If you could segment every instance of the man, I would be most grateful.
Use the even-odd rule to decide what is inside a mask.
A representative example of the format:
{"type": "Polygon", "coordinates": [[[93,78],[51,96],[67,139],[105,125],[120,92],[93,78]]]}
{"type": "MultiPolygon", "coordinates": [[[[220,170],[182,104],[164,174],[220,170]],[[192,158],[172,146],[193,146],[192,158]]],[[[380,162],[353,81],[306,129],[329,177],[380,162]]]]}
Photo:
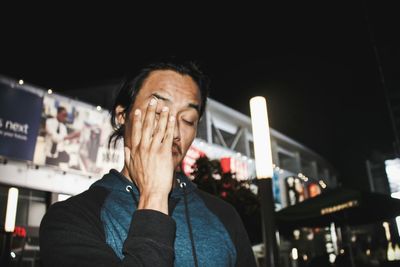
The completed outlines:
{"type": "Polygon", "coordinates": [[[66,125],[65,124],[68,115],[67,110],[61,106],[57,108],[57,116],[54,118],[50,118],[46,120],[45,128],[46,130],[46,159],[45,164],[53,165],[57,165],[61,162],[68,163],[70,158],[68,154],[64,149],[64,141],[71,140],[80,136],[80,132],[75,132],[68,134],[66,125]]]}
{"type": "Polygon", "coordinates": [[[88,191],[52,206],[42,221],[40,232],[41,255],[44,266],[242,266],[255,266],[255,261],[248,238],[239,216],[229,204],[197,189],[195,185],[179,170],[179,165],[195,137],[199,120],[204,111],[208,92],[208,83],[206,78],[193,63],[163,62],[147,66],[136,77],[127,80],[117,96],[111,116],[111,122],[115,131],[109,141],[123,137],[125,149],[125,163],[122,172],[114,170],[92,185],[88,191]]]}

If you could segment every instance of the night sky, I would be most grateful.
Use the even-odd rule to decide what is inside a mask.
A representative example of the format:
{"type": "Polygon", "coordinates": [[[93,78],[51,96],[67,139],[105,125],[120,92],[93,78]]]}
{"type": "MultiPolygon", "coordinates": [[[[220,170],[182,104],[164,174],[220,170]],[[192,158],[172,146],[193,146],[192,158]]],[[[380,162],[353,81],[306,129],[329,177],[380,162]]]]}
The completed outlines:
{"type": "Polygon", "coordinates": [[[366,182],[365,162],[374,152],[391,153],[394,138],[386,105],[384,92],[378,73],[378,67],[370,37],[372,32],[381,59],[387,87],[391,92],[398,91],[400,73],[399,18],[394,4],[360,2],[350,4],[288,4],[246,7],[242,6],[230,6],[223,9],[199,7],[197,14],[188,12],[173,16],[143,12],[148,17],[144,19],[135,17],[136,12],[111,16],[114,10],[109,10],[105,13],[82,11],[78,14],[69,14],[62,22],[58,13],[46,13],[46,17],[31,12],[21,13],[18,20],[11,15],[2,26],[3,34],[0,73],[18,79],[23,78],[26,82],[76,97],[78,93],[72,89],[82,88],[108,80],[120,78],[126,71],[135,70],[141,63],[158,56],[169,55],[183,56],[198,61],[206,73],[211,77],[212,87],[211,98],[249,115],[248,101],[252,96],[261,95],[267,98],[271,126],[315,151],[332,163],[339,173],[341,182],[347,186],[365,188],[366,182]],[[368,9],[370,30],[366,18],[365,5],[368,9]]]}

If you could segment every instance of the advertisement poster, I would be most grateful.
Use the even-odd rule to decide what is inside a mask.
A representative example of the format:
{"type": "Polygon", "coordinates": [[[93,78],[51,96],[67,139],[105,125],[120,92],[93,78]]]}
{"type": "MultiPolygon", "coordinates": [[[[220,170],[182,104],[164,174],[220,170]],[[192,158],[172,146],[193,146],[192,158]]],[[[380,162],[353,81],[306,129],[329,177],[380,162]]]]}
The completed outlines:
{"type": "Polygon", "coordinates": [[[287,194],[288,206],[294,205],[301,202],[305,200],[305,192],[304,187],[300,179],[299,178],[290,176],[285,179],[286,188],[287,190],[287,194]]]}
{"type": "Polygon", "coordinates": [[[39,128],[40,120],[40,116],[42,108],[42,97],[37,94],[33,93],[17,88],[13,88],[6,84],[0,82],[0,155],[14,159],[32,161],[34,153],[36,140],[39,128]]]}
{"type": "Polygon", "coordinates": [[[108,138],[112,131],[109,120],[109,115],[107,111],[98,110],[94,107],[81,102],[75,101],[68,98],[52,94],[44,96],[41,118],[41,124],[35,152],[34,163],[42,165],[48,165],[55,166],[67,171],[77,171],[87,174],[100,175],[105,173],[112,168],[120,169],[123,165],[123,150],[120,145],[115,149],[108,149],[108,138]]]}
{"type": "Polygon", "coordinates": [[[321,189],[319,185],[320,184],[314,183],[309,183],[307,187],[308,189],[308,195],[311,199],[312,198],[319,195],[320,193],[321,195],[321,189]]]}
{"type": "Polygon", "coordinates": [[[385,169],[388,179],[391,192],[391,193],[395,193],[400,192],[400,158],[394,158],[396,159],[385,160],[385,169]]]}
{"type": "Polygon", "coordinates": [[[273,173],[273,178],[272,176],[273,182],[273,193],[275,204],[282,204],[281,201],[281,194],[279,181],[280,177],[280,172],[278,170],[274,170],[273,173]]]}

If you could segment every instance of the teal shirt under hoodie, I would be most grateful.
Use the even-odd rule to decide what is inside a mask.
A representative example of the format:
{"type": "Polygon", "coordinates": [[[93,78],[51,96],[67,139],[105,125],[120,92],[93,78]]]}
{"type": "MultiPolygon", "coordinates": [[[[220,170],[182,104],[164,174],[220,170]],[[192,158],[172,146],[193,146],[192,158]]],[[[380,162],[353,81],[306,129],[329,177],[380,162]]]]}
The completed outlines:
{"type": "Polygon", "coordinates": [[[149,210],[136,210],[139,193],[135,185],[115,169],[111,171],[92,185],[90,189],[79,195],[52,206],[46,215],[41,225],[40,234],[41,253],[44,266],[52,266],[56,261],[58,266],[197,266],[215,266],[256,266],[249,240],[237,212],[226,202],[199,190],[184,174],[178,172],[177,177],[179,186],[174,187],[170,194],[169,201],[169,216],[157,211],[149,210]],[[59,262],[67,263],[71,261],[71,265],[63,265],[59,262]],[[61,252],[63,247],[65,251],[61,252]]]}

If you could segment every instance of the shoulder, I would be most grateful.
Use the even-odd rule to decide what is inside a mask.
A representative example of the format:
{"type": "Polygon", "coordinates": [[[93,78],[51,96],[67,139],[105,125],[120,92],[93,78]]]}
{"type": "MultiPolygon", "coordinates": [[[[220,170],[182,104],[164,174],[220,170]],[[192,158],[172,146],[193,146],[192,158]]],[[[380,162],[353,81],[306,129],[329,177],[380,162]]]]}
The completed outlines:
{"type": "Polygon", "coordinates": [[[81,208],[90,208],[101,207],[106,197],[108,196],[109,192],[106,188],[98,186],[92,186],[87,190],[77,195],[71,197],[64,201],[58,202],[51,206],[75,207],[74,208],[80,207],[81,208]]]}
{"type": "Polygon", "coordinates": [[[50,118],[46,119],[45,123],[47,124],[45,125],[54,125],[56,122],[56,118],[50,118]]]}
{"type": "Polygon", "coordinates": [[[101,208],[107,195],[108,195],[108,191],[104,188],[95,186],[87,190],[82,193],[72,197],[64,201],[58,202],[50,206],[43,219],[41,225],[41,227],[61,222],[74,224],[79,222],[88,221],[95,223],[100,220],[100,216],[101,208]]]}
{"type": "Polygon", "coordinates": [[[203,201],[207,208],[212,212],[222,221],[225,226],[240,223],[241,221],[240,217],[235,208],[229,203],[215,196],[201,190],[197,189],[196,191],[197,193],[203,201]]]}
{"type": "Polygon", "coordinates": [[[199,189],[197,189],[196,192],[206,203],[206,204],[210,204],[218,206],[220,208],[224,208],[229,210],[227,211],[234,211],[234,207],[229,203],[209,193],[199,189]]]}
{"type": "Polygon", "coordinates": [[[197,193],[203,200],[208,209],[216,215],[220,220],[225,227],[236,249],[237,254],[237,258],[235,266],[256,266],[254,255],[252,251],[250,242],[248,236],[241,219],[238,213],[234,207],[229,203],[210,194],[197,189],[197,193]]]}

